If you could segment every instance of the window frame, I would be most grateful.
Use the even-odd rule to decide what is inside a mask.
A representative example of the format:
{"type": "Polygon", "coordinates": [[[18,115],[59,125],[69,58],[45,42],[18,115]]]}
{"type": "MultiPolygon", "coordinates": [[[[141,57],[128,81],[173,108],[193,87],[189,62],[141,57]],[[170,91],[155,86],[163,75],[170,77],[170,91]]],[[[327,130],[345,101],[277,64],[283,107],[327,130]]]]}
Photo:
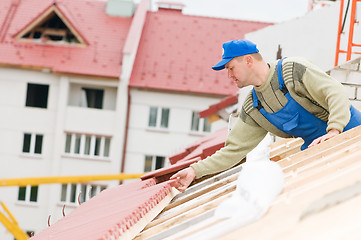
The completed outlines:
{"type": "Polygon", "coordinates": [[[164,156],[154,155],[150,155],[148,154],[144,156],[144,166],[143,168],[144,172],[151,172],[164,167],[166,166],[166,162],[167,158],[164,156]],[[164,158],[162,159],[163,163],[162,166],[158,168],[156,168],[157,162],[157,158],[164,158]],[[146,169],[147,163],[146,164],[147,160],[147,159],[151,158],[152,163],[151,164],[151,169],[149,170],[146,169]]]}
{"type": "Polygon", "coordinates": [[[39,187],[38,185],[30,186],[32,185],[28,185],[24,186],[19,186],[18,189],[18,194],[17,201],[18,203],[31,204],[36,204],[38,203],[39,193],[39,187]],[[25,199],[23,200],[19,199],[20,197],[20,189],[22,189],[25,188],[25,199]],[[35,189],[36,189],[36,199],[35,201],[31,201],[32,194],[35,189]]]}
{"type": "Polygon", "coordinates": [[[104,110],[104,104],[105,90],[100,88],[82,87],[81,89],[82,93],[80,94],[83,94],[85,98],[84,101],[85,108],[98,109],[102,110],[103,108],[104,110]]]}
{"type": "Polygon", "coordinates": [[[44,134],[25,132],[23,134],[22,149],[21,153],[24,155],[31,156],[42,156],[43,154],[44,135],[44,134]],[[28,148],[29,148],[29,152],[24,152],[25,144],[25,139],[26,135],[30,135],[30,140],[28,148]],[[38,137],[41,137],[41,140],[40,153],[38,153],[36,152],[37,148],[38,137]]]}
{"type": "Polygon", "coordinates": [[[168,107],[151,106],[149,107],[148,118],[148,128],[151,129],[167,130],[169,129],[170,115],[171,109],[168,107]],[[155,124],[153,127],[153,124],[151,126],[151,120],[152,120],[152,124],[154,121],[154,119],[151,119],[152,118],[152,109],[156,109],[155,120],[155,124]],[[167,123],[163,123],[163,118],[165,114],[167,115],[166,118],[166,122],[167,123]],[[163,126],[163,124],[167,125],[165,126],[163,126]]]}
{"type": "Polygon", "coordinates": [[[27,83],[26,98],[25,103],[25,107],[31,107],[35,108],[48,109],[48,104],[50,88],[50,86],[49,84],[29,83],[31,82],[27,83]],[[40,88],[44,88],[41,90],[46,92],[43,93],[44,96],[39,96],[33,97],[36,95],[40,95],[39,92],[40,92],[40,88]],[[39,104],[40,100],[38,100],[42,97],[44,97],[44,99],[41,99],[42,104],[39,104]],[[32,95],[28,94],[31,93],[32,93],[32,95]]]}
{"type": "Polygon", "coordinates": [[[65,132],[65,142],[64,155],[68,156],[88,158],[91,159],[110,159],[110,154],[111,142],[112,138],[109,136],[105,136],[86,134],[67,132],[65,132]]]}
{"type": "Polygon", "coordinates": [[[65,184],[61,184],[60,187],[60,194],[59,203],[69,205],[79,205],[79,200],[81,204],[87,201],[102,191],[108,188],[109,187],[105,184],[98,184],[86,183],[88,184],[80,183],[69,183],[65,184]],[[74,201],[72,201],[72,186],[76,186],[75,187],[74,201]],[[66,186],[65,195],[63,198],[63,194],[64,186],[66,186]],[[96,189],[93,195],[92,189],[96,188],[96,189]],[[85,194],[81,191],[85,188],[85,194]],[[81,197],[82,199],[84,201],[81,201],[81,197]]]}
{"type": "Polygon", "coordinates": [[[204,118],[200,118],[198,114],[200,113],[197,111],[192,111],[191,124],[190,131],[191,133],[204,134],[211,133],[212,129],[211,130],[211,125],[208,120],[209,119],[204,118]],[[199,129],[195,130],[193,128],[194,120],[194,116],[198,116],[197,121],[198,126],[197,128],[199,129]],[[209,131],[205,131],[206,123],[207,125],[206,121],[207,123],[208,121],[209,131]]]}

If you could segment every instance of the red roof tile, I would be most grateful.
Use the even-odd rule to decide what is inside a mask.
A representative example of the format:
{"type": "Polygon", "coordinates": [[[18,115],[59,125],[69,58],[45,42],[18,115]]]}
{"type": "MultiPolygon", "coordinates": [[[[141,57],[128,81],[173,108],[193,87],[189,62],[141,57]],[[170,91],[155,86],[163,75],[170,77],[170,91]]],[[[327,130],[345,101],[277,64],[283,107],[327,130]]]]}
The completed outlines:
{"type": "MultiPolygon", "coordinates": [[[[199,140],[187,149],[191,151],[189,155],[182,159],[172,166],[160,169],[146,174],[141,177],[142,181],[135,181],[105,190],[81,205],[72,212],[49,227],[32,237],[31,240],[44,239],[49,239],[56,240],[65,239],[69,240],[84,239],[118,239],[119,237],[126,236],[132,238],[136,236],[129,236],[130,232],[137,233],[153,218],[144,217],[155,207],[172,192],[172,186],[176,180],[169,181],[169,177],[178,171],[210,155],[223,146],[227,133],[227,129],[222,129],[199,140]],[[138,231],[132,231],[132,227],[140,223],[143,224],[138,231]],[[147,218],[149,221],[143,221],[147,218]]],[[[158,209],[154,217],[163,209],[158,209]]]]}
{"type": "Polygon", "coordinates": [[[199,145],[195,150],[183,159],[179,161],[181,161],[192,158],[196,157],[200,157],[204,159],[211,155],[223,147],[224,147],[225,141],[228,134],[228,128],[224,128],[214,133],[212,138],[199,145]]]}
{"type": "Polygon", "coordinates": [[[215,132],[200,139],[179,153],[169,157],[170,163],[172,164],[176,164],[176,163],[199,157],[203,159],[211,155],[218,150],[224,146],[226,138],[228,134],[228,130],[226,127],[215,132]]]}
{"type": "Polygon", "coordinates": [[[227,40],[244,38],[245,34],[270,25],[269,23],[221,19],[186,15],[182,15],[180,10],[159,9],[159,12],[148,12],[143,32],[134,65],[130,81],[131,87],[141,87],[154,89],[198,93],[224,95],[236,94],[238,87],[228,79],[225,71],[216,72],[210,68],[221,59],[221,44],[227,40]]]}
{"type": "Polygon", "coordinates": [[[216,113],[220,110],[225,108],[231,105],[238,103],[238,95],[236,94],[234,94],[223,99],[219,102],[216,104],[212,105],[207,109],[198,113],[201,118],[204,118],[216,113]]]}
{"type": "Polygon", "coordinates": [[[174,180],[155,185],[154,179],[149,179],[145,181],[130,183],[107,189],[97,195],[81,205],[72,212],[49,227],[32,237],[31,240],[44,239],[60,240],[97,239],[117,239],[123,235],[133,238],[126,232],[137,224],[137,223],[170,193],[174,180]]]}
{"type": "Polygon", "coordinates": [[[38,68],[49,68],[56,72],[102,76],[107,77],[119,77],[121,70],[123,48],[132,19],[133,18],[118,17],[108,16],[105,11],[106,7],[106,1],[86,1],[58,0],[56,5],[59,10],[65,17],[76,31],[88,42],[87,46],[83,47],[53,44],[46,44],[30,42],[24,42],[14,39],[14,36],[30,24],[47,9],[53,4],[54,0],[21,0],[16,8],[15,15],[6,14],[11,8],[14,9],[13,0],[0,0],[0,32],[5,37],[0,43],[0,64],[5,65],[9,65],[28,66],[38,68]],[[6,22],[10,23],[9,27],[4,26],[6,22]]]}
{"type": "Polygon", "coordinates": [[[193,163],[197,162],[202,159],[199,157],[195,157],[197,158],[188,159],[190,160],[179,161],[175,164],[171,166],[162,168],[145,174],[142,176],[141,177],[142,180],[145,180],[151,178],[155,178],[155,180],[157,183],[169,180],[170,177],[174,174],[180,170],[185,168],[189,166],[193,163]]]}
{"type": "Polygon", "coordinates": [[[168,167],[162,168],[145,174],[140,178],[144,180],[147,179],[154,178],[157,183],[169,180],[171,176],[180,170],[185,168],[189,166],[193,163],[203,159],[211,155],[224,146],[226,138],[228,134],[228,128],[223,128],[198,140],[191,145],[186,148],[182,151],[174,155],[169,157],[169,161],[173,165],[168,167]]]}

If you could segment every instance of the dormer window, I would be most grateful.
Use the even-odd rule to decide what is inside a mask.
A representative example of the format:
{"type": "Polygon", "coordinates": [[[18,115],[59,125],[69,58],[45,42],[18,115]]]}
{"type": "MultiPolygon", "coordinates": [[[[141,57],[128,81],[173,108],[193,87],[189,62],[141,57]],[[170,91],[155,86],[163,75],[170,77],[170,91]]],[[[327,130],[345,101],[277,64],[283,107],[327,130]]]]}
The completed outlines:
{"type": "Polygon", "coordinates": [[[81,43],[72,32],[56,14],[55,12],[51,13],[43,22],[29,31],[20,38],[24,39],[28,39],[39,40],[47,42],[52,42],[75,43],[81,43]]]}
{"type": "Polygon", "coordinates": [[[16,38],[23,41],[29,41],[41,43],[60,44],[76,44],[85,45],[85,41],[81,36],[69,22],[56,5],[53,5],[48,9],[38,18],[19,33],[16,38]]]}

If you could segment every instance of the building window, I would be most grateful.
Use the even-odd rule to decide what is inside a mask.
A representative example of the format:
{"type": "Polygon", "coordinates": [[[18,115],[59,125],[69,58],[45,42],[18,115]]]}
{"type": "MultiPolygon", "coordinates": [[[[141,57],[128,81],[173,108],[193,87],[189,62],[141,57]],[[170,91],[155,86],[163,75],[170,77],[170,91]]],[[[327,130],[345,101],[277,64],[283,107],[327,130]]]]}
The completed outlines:
{"type": "Polygon", "coordinates": [[[153,171],[157,169],[163,168],[165,165],[165,157],[163,156],[156,156],[146,155],[145,157],[144,172],[148,172],[153,171]]]}
{"type": "Polygon", "coordinates": [[[109,157],[110,153],[110,137],[92,135],[78,134],[71,133],[67,133],[66,135],[65,152],[66,154],[86,156],[87,157],[109,157]]]}
{"type": "Polygon", "coordinates": [[[82,87],[83,95],[83,103],[80,105],[90,108],[102,109],[103,107],[104,90],[102,89],[83,88],[82,87]]]}
{"type": "Polygon", "coordinates": [[[64,44],[62,43],[74,44],[78,44],[82,41],[76,37],[74,33],[70,30],[59,16],[54,12],[52,12],[42,21],[26,32],[20,37],[23,39],[30,39],[34,41],[39,41],[51,43],[57,43],[64,44]]]}
{"type": "Polygon", "coordinates": [[[49,89],[49,85],[35,84],[28,83],[27,89],[26,106],[30,107],[47,108],[48,95],[49,89]]]}
{"type": "Polygon", "coordinates": [[[25,187],[19,187],[18,198],[19,201],[26,202],[26,203],[33,202],[37,202],[38,194],[38,186],[32,186],[28,185],[25,187]]]}
{"type": "Polygon", "coordinates": [[[36,154],[42,154],[43,135],[38,134],[24,133],[23,144],[23,148],[22,152],[25,153],[33,155],[36,154]]]}
{"type": "Polygon", "coordinates": [[[211,125],[208,120],[207,118],[200,118],[198,112],[194,111],[193,111],[192,115],[191,130],[193,132],[205,132],[203,133],[210,132],[211,130],[211,125]]]}
{"type": "Polygon", "coordinates": [[[69,203],[67,204],[76,203],[82,203],[88,200],[93,197],[100,192],[107,188],[107,187],[103,185],[89,184],[79,184],[81,183],[73,184],[70,183],[66,184],[62,184],[60,201],[63,203],[69,203]]]}
{"type": "Polygon", "coordinates": [[[148,125],[149,127],[162,128],[168,128],[169,118],[170,109],[168,108],[162,108],[154,107],[150,107],[149,116],[149,120],[148,125]]]}

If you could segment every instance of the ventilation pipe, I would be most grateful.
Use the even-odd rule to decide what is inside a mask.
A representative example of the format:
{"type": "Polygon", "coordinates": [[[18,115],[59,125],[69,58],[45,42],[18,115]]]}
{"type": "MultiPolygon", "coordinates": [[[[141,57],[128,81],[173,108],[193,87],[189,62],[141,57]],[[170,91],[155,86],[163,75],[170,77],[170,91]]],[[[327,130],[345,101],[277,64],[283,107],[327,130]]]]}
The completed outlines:
{"type": "Polygon", "coordinates": [[[107,0],[106,11],[107,14],[111,16],[126,17],[132,17],[134,14],[135,9],[135,5],[133,1],[131,0],[107,0]]]}

